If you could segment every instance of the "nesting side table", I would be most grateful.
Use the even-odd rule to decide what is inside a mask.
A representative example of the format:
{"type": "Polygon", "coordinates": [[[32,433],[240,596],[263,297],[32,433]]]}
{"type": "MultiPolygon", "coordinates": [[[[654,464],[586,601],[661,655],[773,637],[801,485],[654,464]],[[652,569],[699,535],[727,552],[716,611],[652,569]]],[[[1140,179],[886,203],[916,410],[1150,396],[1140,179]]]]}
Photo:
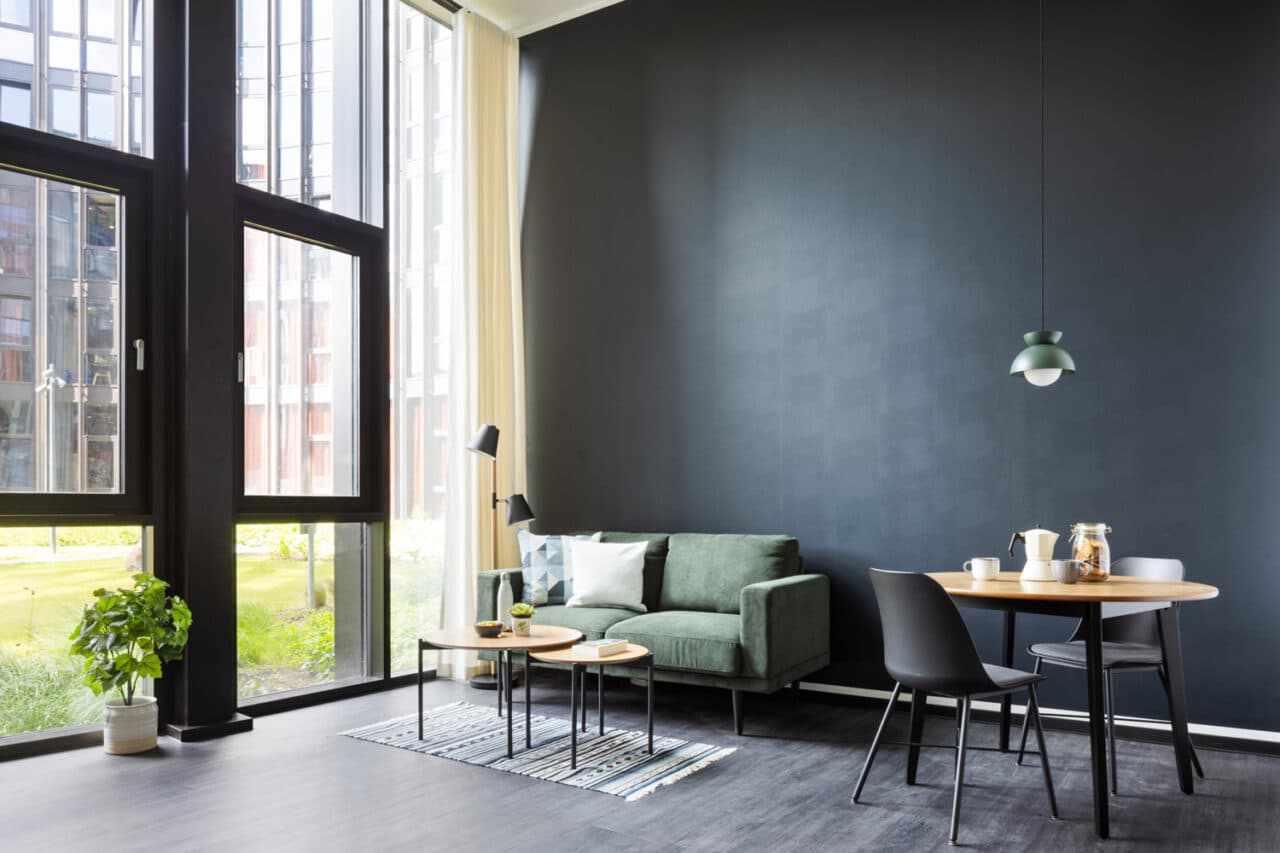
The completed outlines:
{"type": "Polygon", "coordinates": [[[622,665],[643,661],[647,667],[647,720],[648,753],[653,754],[653,711],[654,661],[652,653],[644,646],[628,643],[626,650],[606,657],[597,657],[580,654],[571,647],[547,651],[530,650],[530,654],[536,660],[548,663],[567,664],[571,666],[571,768],[576,770],[577,740],[579,721],[579,707],[581,707],[581,729],[586,732],[586,708],[585,685],[586,671],[589,666],[597,666],[597,699],[599,734],[604,735],[604,670],[606,666],[622,665]]]}

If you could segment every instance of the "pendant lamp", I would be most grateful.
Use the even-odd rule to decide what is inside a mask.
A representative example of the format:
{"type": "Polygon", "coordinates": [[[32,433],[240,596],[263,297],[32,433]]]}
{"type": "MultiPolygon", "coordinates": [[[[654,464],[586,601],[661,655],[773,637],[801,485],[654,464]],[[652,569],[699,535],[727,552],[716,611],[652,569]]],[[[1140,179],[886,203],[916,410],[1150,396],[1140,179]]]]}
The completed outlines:
{"type": "Polygon", "coordinates": [[[1045,314],[1045,109],[1044,30],[1043,0],[1039,5],[1040,71],[1040,244],[1041,264],[1040,277],[1041,299],[1041,330],[1023,334],[1026,347],[1015,357],[1010,370],[1010,375],[1020,375],[1033,385],[1042,387],[1052,385],[1062,376],[1075,373],[1075,366],[1072,357],[1059,343],[1063,332],[1046,329],[1045,314]]]}

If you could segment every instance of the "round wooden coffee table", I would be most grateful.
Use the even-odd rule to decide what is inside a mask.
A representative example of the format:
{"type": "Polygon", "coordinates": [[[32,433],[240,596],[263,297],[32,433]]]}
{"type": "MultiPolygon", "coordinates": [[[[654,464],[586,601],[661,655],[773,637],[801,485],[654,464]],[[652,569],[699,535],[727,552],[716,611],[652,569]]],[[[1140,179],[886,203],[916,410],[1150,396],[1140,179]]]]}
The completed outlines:
{"type": "Polygon", "coordinates": [[[586,709],[585,688],[586,668],[593,665],[598,666],[597,679],[597,700],[600,734],[604,735],[604,667],[644,661],[647,666],[647,719],[648,753],[653,754],[653,702],[654,662],[652,653],[644,646],[628,643],[625,650],[605,657],[583,654],[572,647],[541,652],[535,651],[531,652],[533,659],[546,663],[567,664],[571,666],[571,769],[576,769],[578,718],[580,705],[582,731],[586,732],[586,709]]]}
{"type": "Polygon", "coordinates": [[[472,627],[439,629],[427,633],[418,640],[418,739],[423,739],[423,653],[430,649],[461,649],[481,651],[495,651],[498,655],[498,713],[502,716],[504,693],[506,700],[508,759],[513,753],[512,693],[511,684],[513,652],[523,652],[525,670],[526,748],[531,748],[531,709],[529,679],[529,654],[536,651],[547,651],[568,646],[581,640],[583,636],[579,630],[556,626],[532,624],[530,636],[518,636],[507,631],[495,638],[481,638],[472,627]]]}

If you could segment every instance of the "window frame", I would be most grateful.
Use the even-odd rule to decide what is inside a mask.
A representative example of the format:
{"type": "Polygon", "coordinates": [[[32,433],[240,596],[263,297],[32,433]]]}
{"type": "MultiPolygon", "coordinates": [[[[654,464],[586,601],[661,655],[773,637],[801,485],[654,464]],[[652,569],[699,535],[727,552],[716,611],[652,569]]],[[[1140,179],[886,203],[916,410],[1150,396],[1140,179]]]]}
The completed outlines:
{"type": "MultiPolygon", "coordinates": [[[[107,515],[117,524],[152,523],[152,501],[161,443],[153,441],[153,411],[160,372],[150,329],[161,327],[156,319],[161,309],[151,297],[152,267],[158,262],[152,251],[152,186],[154,165],[152,159],[45,132],[0,123],[0,168],[46,180],[114,193],[122,199],[124,210],[123,245],[120,253],[121,349],[118,369],[120,438],[116,447],[124,459],[117,464],[124,488],[119,492],[0,492],[0,522],[7,526],[26,526],[45,522],[63,524],[102,522],[107,515]],[[144,341],[144,370],[137,369],[137,356],[133,342],[144,341]]],[[[32,225],[36,240],[47,238],[45,227],[38,223],[32,225]]]]}
{"type": "Polygon", "coordinates": [[[384,521],[389,507],[386,384],[389,364],[384,332],[389,322],[387,266],[384,229],[238,184],[236,188],[235,292],[238,350],[244,359],[245,272],[244,229],[248,227],[353,256],[358,262],[356,305],[358,309],[355,384],[358,433],[354,443],[358,453],[355,475],[355,496],[245,494],[244,466],[246,457],[243,422],[246,399],[246,382],[239,381],[238,395],[240,410],[235,440],[236,523],[384,521]]]}

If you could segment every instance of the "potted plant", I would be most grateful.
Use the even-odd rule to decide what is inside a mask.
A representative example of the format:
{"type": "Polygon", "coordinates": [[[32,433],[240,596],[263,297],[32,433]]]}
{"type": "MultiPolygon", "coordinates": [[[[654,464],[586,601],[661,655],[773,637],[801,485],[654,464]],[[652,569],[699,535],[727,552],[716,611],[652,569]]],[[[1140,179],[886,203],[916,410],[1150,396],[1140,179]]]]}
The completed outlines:
{"type": "Polygon", "coordinates": [[[512,619],[512,631],[515,636],[528,637],[531,632],[531,620],[536,611],[532,605],[521,602],[512,606],[508,611],[512,619]]]}
{"type": "Polygon", "coordinates": [[[189,608],[180,598],[166,594],[167,584],[151,575],[135,573],[133,587],[114,590],[98,589],[94,591],[95,601],[85,607],[80,622],[71,636],[71,652],[85,658],[85,683],[97,696],[114,690],[120,697],[106,702],[104,741],[105,751],[110,754],[128,754],[146,751],[156,746],[158,714],[155,698],[135,695],[142,678],[160,679],[164,664],[181,659],[192,620],[189,608]]]}

